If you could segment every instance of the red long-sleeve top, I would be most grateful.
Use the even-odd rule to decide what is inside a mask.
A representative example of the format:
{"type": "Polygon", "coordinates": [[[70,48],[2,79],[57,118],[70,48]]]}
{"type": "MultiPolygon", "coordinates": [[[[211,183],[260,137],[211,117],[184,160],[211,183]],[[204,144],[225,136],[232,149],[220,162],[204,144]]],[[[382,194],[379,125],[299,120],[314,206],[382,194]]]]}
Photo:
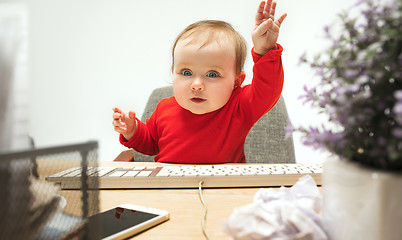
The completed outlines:
{"type": "Polygon", "coordinates": [[[244,144],[248,133],[256,121],[272,108],[279,99],[283,87],[284,75],[281,58],[283,48],[277,43],[278,49],[270,51],[262,57],[252,51],[252,55],[254,63],[252,83],[243,87],[234,89],[232,95],[226,104],[222,108],[206,114],[197,115],[181,107],[173,97],[164,99],[159,103],[154,112],[145,124],[137,119],[138,124],[134,136],[128,141],[120,134],[120,142],[127,147],[132,148],[139,152],[149,155],[156,155],[154,159],[158,162],[181,163],[245,163],[244,144]]]}

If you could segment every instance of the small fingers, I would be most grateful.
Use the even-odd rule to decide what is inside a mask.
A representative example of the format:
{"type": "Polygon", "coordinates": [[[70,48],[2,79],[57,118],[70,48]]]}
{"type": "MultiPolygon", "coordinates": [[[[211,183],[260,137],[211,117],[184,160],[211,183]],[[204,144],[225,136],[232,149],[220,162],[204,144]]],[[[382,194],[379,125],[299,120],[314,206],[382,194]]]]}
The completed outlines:
{"type": "Polygon", "coordinates": [[[271,1],[273,0],[268,0],[265,5],[264,10],[264,15],[265,19],[271,18],[273,21],[274,19],[275,12],[276,2],[271,1]]]}
{"type": "Polygon", "coordinates": [[[270,17],[273,21],[275,18],[275,12],[277,3],[276,2],[272,2],[271,8],[269,10],[269,19],[270,17]]]}
{"type": "Polygon", "coordinates": [[[122,110],[121,109],[117,107],[113,107],[112,109],[114,113],[115,112],[122,113],[122,110]]]}
{"type": "Polygon", "coordinates": [[[119,113],[114,113],[113,116],[114,121],[115,120],[119,120],[121,118],[121,114],[119,113]]]}
{"type": "Polygon", "coordinates": [[[259,6],[257,10],[257,12],[255,18],[255,23],[257,26],[261,24],[264,20],[264,7],[266,3],[264,2],[266,1],[262,1],[259,6]]]}
{"type": "Polygon", "coordinates": [[[257,12],[259,14],[263,14],[265,10],[266,2],[265,1],[261,1],[258,7],[257,12]]]}
{"type": "Polygon", "coordinates": [[[113,119],[112,123],[115,131],[123,135],[133,131],[133,128],[135,131],[136,125],[136,116],[134,111],[130,111],[126,114],[120,109],[114,106],[113,111],[113,119]]]}
{"type": "Polygon", "coordinates": [[[258,26],[255,31],[257,35],[262,36],[260,35],[264,35],[273,24],[273,21],[270,19],[267,20],[258,26]]]}
{"type": "Polygon", "coordinates": [[[276,20],[275,23],[278,27],[280,27],[282,23],[287,16],[287,13],[284,13],[281,17],[276,20]]]}
{"type": "Polygon", "coordinates": [[[134,119],[136,118],[136,115],[134,111],[129,111],[129,115],[128,113],[129,118],[134,119]]]}
{"type": "Polygon", "coordinates": [[[125,123],[119,120],[113,120],[112,122],[113,126],[118,127],[126,126],[125,125],[125,123]]]}
{"type": "Polygon", "coordinates": [[[121,132],[125,131],[125,124],[122,120],[124,114],[120,108],[114,107],[113,110],[113,119],[112,123],[116,132],[123,133],[121,132]]]}
{"type": "Polygon", "coordinates": [[[114,107],[113,110],[114,114],[113,112],[113,119],[116,120],[122,119],[122,117],[124,114],[124,112],[120,109],[116,107],[114,107]]]}
{"type": "Polygon", "coordinates": [[[119,133],[123,134],[127,131],[127,127],[125,123],[124,123],[119,120],[114,120],[112,123],[114,127],[114,130],[119,133]]]}
{"type": "Polygon", "coordinates": [[[123,127],[119,127],[115,126],[114,129],[115,131],[121,134],[125,134],[127,132],[127,128],[123,127]]]}

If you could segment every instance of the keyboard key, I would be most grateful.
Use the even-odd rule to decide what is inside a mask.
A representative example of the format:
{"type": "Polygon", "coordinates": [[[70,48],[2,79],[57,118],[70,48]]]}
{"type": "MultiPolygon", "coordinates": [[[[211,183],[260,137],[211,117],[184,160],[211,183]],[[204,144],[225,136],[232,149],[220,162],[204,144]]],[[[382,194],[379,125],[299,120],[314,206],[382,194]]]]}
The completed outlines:
{"type": "Polygon", "coordinates": [[[81,168],[79,168],[63,176],[64,177],[79,177],[81,173],[81,168]]]}
{"type": "Polygon", "coordinates": [[[171,174],[165,171],[162,172],[161,170],[156,176],[157,177],[167,177],[171,174]]]}
{"type": "Polygon", "coordinates": [[[73,172],[80,169],[79,167],[74,167],[76,168],[71,168],[55,174],[51,175],[51,177],[60,177],[72,172],[73,172]]]}
{"type": "Polygon", "coordinates": [[[124,174],[128,172],[126,171],[116,171],[114,172],[108,176],[112,177],[120,177],[124,175],[124,174]]]}
{"type": "Polygon", "coordinates": [[[100,177],[102,177],[109,173],[115,169],[114,167],[103,167],[100,169],[101,170],[97,172],[97,175],[100,177]]]}
{"type": "Polygon", "coordinates": [[[126,177],[133,177],[137,175],[140,171],[136,171],[132,170],[134,171],[129,171],[123,176],[126,177]]]}
{"type": "Polygon", "coordinates": [[[151,171],[142,171],[138,173],[136,177],[147,177],[153,172],[151,171]]]}

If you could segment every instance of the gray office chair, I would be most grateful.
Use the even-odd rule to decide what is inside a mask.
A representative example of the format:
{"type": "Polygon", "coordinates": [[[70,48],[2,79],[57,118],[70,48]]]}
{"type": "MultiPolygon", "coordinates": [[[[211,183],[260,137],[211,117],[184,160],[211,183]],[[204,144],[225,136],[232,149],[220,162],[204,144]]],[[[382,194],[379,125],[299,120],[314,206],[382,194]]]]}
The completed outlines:
{"type": "MultiPolygon", "coordinates": [[[[254,125],[250,131],[246,140],[244,148],[247,163],[295,163],[295,155],[293,138],[291,135],[289,138],[285,139],[286,130],[285,129],[289,120],[285,103],[282,95],[277,103],[277,104],[254,125]]],[[[156,89],[153,91],[146,105],[141,121],[145,122],[146,119],[149,118],[154,111],[157,105],[163,98],[167,98],[173,96],[173,90],[171,86],[156,89]]],[[[149,162],[154,162],[153,156],[149,156],[130,150],[128,150],[121,153],[114,161],[128,161],[149,162]]]]}

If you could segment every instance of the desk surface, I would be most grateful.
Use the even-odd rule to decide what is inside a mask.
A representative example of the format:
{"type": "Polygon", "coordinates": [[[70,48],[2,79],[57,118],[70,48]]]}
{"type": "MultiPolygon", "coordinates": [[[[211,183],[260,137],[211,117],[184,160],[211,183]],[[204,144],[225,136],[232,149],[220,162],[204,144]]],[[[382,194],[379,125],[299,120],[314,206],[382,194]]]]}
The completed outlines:
{"type": "MultiPolygon", "coordinates": [[[[136,236],[132,239],[178,239],[205,239],[202,231],[201,222],[203,215],[203,207],[199,195],[198,189],[147,189],[145,190],[104,190],[100,191],[100,209],[105,210],[116,206],[123,203],[128,203],[166,210],[170,212],[170,220],[163,223],[136,236]]],[[[206,226],[208,233],[212,239],[231,239],[223,230],[222,221],[230,216],[234,208],[249,204],[253,201],[253,197],[259,188],[230,188],[222,189],[203,189],[203,195],[208,211],[206,221],[206,226]]],[[[102,162],[101,166],[116,165],[160,165],[159,163],[106,163],[102,162]]]]}
{"type": "MultiPolygon", "coordinates": [[[[205,239],[202,231],[201,222],[203,215],[203,207],[199,195],[198,189],[116,189],[112,190],[102,190],[99,192],[100,200],[100,210],[103,211],[126,203],[167,210],[170,214],[170,220],[137,235],[132,238],[136,240],[147,239],[173,239],[178,240],[183,239],[205,239]]],[[[206,221],[206,227],[209,235],[213,240],[224,239],[232,239],[223,230],[222,222],[229,217],[235,208],[252,203],[255,194],[260,188],[220,188],[218,189],[203,189],[203,195],[208,211],[206,221]]],[[[101,162],[101,166],[147,166],[164,165],[160,163],[142,162],[101,162]]]]}

